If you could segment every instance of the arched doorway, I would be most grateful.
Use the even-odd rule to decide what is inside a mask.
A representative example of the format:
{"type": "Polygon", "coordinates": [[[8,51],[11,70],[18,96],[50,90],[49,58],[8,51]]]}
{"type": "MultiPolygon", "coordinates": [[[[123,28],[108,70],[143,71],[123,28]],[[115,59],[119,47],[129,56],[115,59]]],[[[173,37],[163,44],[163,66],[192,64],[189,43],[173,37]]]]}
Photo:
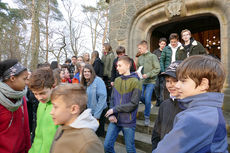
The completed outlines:
{"type": "MultiPolygon", "coordinates": [[[[164,37],[168,38],[171,33],[176,33],[180,36],[181,31],[184,29],[189,29],[191,32],[194,39],[202,43],[209,53],[216,56],[216,57],[220,58],[221,51],[219,50],[221,49],[220,44],[221,44],[220,39],[220,25],[218,20],[215,16],[208,14],[204,15],[200,16],[195,16],[176,21],[170,23],[166,23],[162,25],[158,25],[158,26],[152,28],[152,33],[150,39],[150,50],[151,52],[158,48],[158,42],[159,38],[164,37]]],[[[181,39],[180,37],[180,41],[182,41],[181,39]]]]}

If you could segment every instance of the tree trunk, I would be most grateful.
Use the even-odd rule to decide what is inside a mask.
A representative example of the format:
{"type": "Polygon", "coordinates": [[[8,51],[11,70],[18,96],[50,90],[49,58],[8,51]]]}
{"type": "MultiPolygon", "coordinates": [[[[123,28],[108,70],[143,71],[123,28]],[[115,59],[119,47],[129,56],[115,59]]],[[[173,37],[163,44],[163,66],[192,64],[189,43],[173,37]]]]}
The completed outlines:
{"type": "Polygon", "coordinates": [[[48,27],[49,20],[50,6],[49,4],[50,0],[47,0],[47,11],[45,23],[46,23],[46,62],[48,62],[49,47],[48,38],[49,40],[49,25],[48,27]]]}

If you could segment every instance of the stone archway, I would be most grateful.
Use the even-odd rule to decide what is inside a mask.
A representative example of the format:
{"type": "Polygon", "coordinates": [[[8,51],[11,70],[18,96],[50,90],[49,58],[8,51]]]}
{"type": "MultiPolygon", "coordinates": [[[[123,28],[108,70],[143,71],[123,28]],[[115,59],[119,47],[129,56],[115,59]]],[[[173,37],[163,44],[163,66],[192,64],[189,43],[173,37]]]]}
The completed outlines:
{"type": "Polygon", "coordinates": [[[137,52],[137,45],[140,41],[144,39],[150,42],[152,28],[158,26],[165,24],[182,20],[190,17],[197,16],[201,16],[206,14],[210,14],[214,16],[219,20],[220,26],[221,53],[221,58],[226,70],[227,74],[226,82],[224,86],[225,100],[224,105],[224,109],[230,112],[230,104],[227,103],[230,99],[230,89],[229,85],[230,81],[230,50],[230,45],[229,47],[230,41],[229,37],[230,29],[230,10],[227,4],[230,1],[202,0],[179,0],[167,1],[160,0],[153,2],[147,6],[138,11],[133,18],[131,25],[129,29],[128,40],[128,54],[133,57],[134,57],[137,52]]]}

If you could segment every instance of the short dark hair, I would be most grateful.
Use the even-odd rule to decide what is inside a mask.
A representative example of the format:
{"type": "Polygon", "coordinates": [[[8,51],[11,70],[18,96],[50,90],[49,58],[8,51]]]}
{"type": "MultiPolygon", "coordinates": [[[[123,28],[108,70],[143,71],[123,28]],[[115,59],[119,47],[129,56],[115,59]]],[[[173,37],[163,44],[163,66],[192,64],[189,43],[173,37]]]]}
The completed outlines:
{"type": "Polygon", "coordinates": [[[167,39],[164,37],[163,37],[159,39],[159,43],[161,43],[163,40],[166,44],[167,43],[167,39]]]}
{"type": "Polygon", "coordinates": [[[33,72],[32,72],[31,76],[29,80],[29,88],[32,90],[41,90],[45,88],[45,87],[48,88],[52,88],[54,84],[54,79],[53,72],[50,68],[46,67],[38,69],[33,72]]]}
{"type": "Polygon", "coordinates": [[[52,61],[50,65],[50,68],[53,70],[57,68],[58,68],[58,62],[56,61],[52,61]]]}
{"type": "Polygon", "coordinates": [[[80,114],[86,109],[87,103],[87,96],[85,88],[82,85],[78,84],[62,84],[53,89],[53,90],[51,94],[51,101],[52,101],[60,97],[62,97],[63,102],[67,104],[66,105],[67,107],[71,106],[75,104],[79,106],[80,110],[80,114]]]}
{"type": "Polygon", "coordinates": [[[209,81],[209,88],[206,90],[209,92],[221,92],[221,90],[223,87],[224,82],[226,77],[226,74],[224,68],[222,64],[219,60],[212,57],[208,55],[193,55],[195,56],[191,56],[183,61],[178,67],[176,71],[177,76],[178,80],[180,80],[190,78],[196,83],[196,86],[200,85],[202,80],[202,78],[207,78],[209,81]]]}
{"type": "Polygon", "coordinates": [[[121,56],[123,57],[119,57],[118,61],[123,61],[131,66],[131,61],[130,57],[126,56],[121,56]]]}
{"type": "Polygon", "coordinates": [[[116,50],[117,55],[124,53],[125,53],[125,47],[121,46],[118,46],[118,48],[116,50]]]}
{"type": "Polygon", "coordinates": [[[175,39],[179,40],[179,37],[177,33],[171,33],[169,37],[169,40],[175,39]]]}
{"type": "Polygon", "coordinates": [[[73,58],[75,58],[77,59],[77,56],[72,56],[71,60],[73,58]]]}

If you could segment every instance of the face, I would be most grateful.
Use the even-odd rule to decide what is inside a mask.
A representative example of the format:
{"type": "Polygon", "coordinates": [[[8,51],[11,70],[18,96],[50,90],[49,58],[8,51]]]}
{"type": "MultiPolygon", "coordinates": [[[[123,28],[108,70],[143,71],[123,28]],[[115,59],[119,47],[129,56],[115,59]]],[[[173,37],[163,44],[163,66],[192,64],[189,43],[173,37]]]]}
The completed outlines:
{"type": "Polygon", "coordinates": [[[138,45],[138,51],[142,54],[146,53],[147,51],[147,46],[143,45],[138,45]]]}
{"type": "Polygon", "coordinates": [[[105,46],[102,47],[103,52],[107,51],[105,50],[105,46]]]}
{"type": "Polygon", "coordinates": [[[120,75],[126,75],[130,67],[130,65],[123,61],[118,61],[117,65],[117,69],[120,75]]]}
{"type": "Polygon", "coordinates": [[[64,73],[63,69],[60,73],[60,78],[63,79],[64,77],[64,73]]]}
{"type": "Polygon", "coordinates": [[[91,78],[91,73],[89,69],[85,68],[84,67],[84,71],[83,74],[85,79],[88,80],[91,78]]]}
{"type": "Polygon", "coordinates": [[[165,41],[161,41],[159,44],[161,50],[163,50],[166,45],[166,42],[165,41]]]}
{"type": "Polygon", "coordinates": [[[11,80],[11,84],[10,87],[15,90],[17,91],[21,91],[24,90],[24,89],[26,85],[28,76],[28,72],[26,71],[24,71],[20,73],[21,74],[17,76],[13,76],[9,79],[11,80]]]}
{"type": "Polygon", "coordinates": [[[59,97],[53,100],[52,101],[53,106],[51,111],[50,113],[54,122],[55,125],[68,125],[72,123],[73,119],[74,119],[72,114],[71,113],[71,107],[67,107],[65,103],[63,102],[63,98],[61,97],[59,97]]]}
{"type": "Polygon", "coordinates": [[[71,107],[67,107],[65,103],[63,101],[62,97],[59,97],[53,100],[52,101],[53,106],[51,111],[50,114],[52,117],[55,125],[68,125],[72,123],[72,117],[73,119],[71,112],[71,107]]]}
{"type": "Polygon", "coordinates": [[[177,47],[178,44],[178,40],[176,39],[172,39],[171,38],[170,43],[173,48],[177,47]]]}
{"type": "Polygon", "coordinates": [[[39,102],[46,103],[50,100],[50,97],[52,90],[53,89],[45,87],[44,89],[38,90],[34,90],[32,91],[39,102]]]}
{"type": "Polygon", "coordinates": [[[188,79],[184,79],[178,80],[177,84],[176,82],[176,87],[179,93],[179,98],[181,99],[192,96],[202,93],[201,89],[200,91],[200,86],[199,84],[196,88],[196,85],[194,81],[190,78],[186,78],[188,79]]]}
{"type": "Polygon", "coordinates": [[[71,60],[73,65],[75,65],[77,62],[77,60],[74,56],[71,60]]]}
{"type": "Polygon", "coordinates": [[[190,40],[191,36],[189,32],[187,31],[182,34],[182,39],[186,42],[190,40]]]}
{"type": "Polygon", "coordinates": [[[84,58],[87,62],[89,59],[89,54],[87,53],[85,55],[84,53],[84,58]]]}
{"type": "Polygon", "coordinates": [[[124,56],[125,54],[126,53],[121,53],[117,55],[119,57],[117,58],[124,56]]]}
{"type": "Polygon", "coordinates": [[[69,79],[70,77],[70,75],[68,69],[66,68],[64,72],[64,78],[69,79]]]}
{"type": "Polygon", "coordinates": [[[165,78],[166,82],[166,87],[169,92],[172,96],[177,97],[179,96],[179,93],[176,87],[177,79],[176,79],[172,77],[169,76],[165,78]]]}
{"type": "Polygon", "coordinates": [[[83,62],[83,58],[82,57],[78,57],[77,59],[77,63],[82,62],[83,62]]]}

